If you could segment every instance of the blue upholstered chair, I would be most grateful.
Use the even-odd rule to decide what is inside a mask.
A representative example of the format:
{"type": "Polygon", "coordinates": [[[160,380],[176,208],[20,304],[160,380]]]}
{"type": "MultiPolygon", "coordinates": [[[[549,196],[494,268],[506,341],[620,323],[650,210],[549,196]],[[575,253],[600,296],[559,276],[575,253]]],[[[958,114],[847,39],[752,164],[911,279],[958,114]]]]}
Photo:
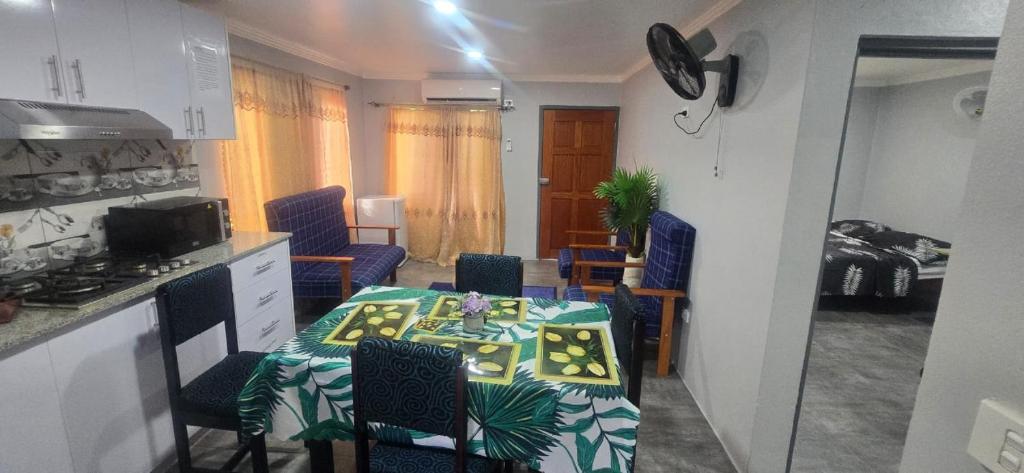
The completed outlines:
{"type": "Polygon", "coordinates": [[[623,373],[628,377],[627,398],[634,406],[639,407],[640,403],[643,369],[643,352],[646,324],[642,317],[643,307],[627,286],[620,284],[615,287],[614,300],[611,306],[611,318],[610,325],[613,342],[617,356],[621,363],[623,373]]]}
{"type": "MultiPolygon", "coordinates": [[[[164,284],[157,288],[157,307],[163,356],[170,404],[171,417],[178,459],[178,471],[185,473],[215,471],[192,467],[187,426],[195,426],[240,432],[241,428],[237,399],[246,382],[266,354],[254,352],[239,352],[238,348],[230,271],[224,264],[218,264],[164,284]],[[181,386],[176,347],[221,323],[225,326],[228,354],[224,359],[183,387],[181,386]]],[[[263,434],[247,440],[220,471],[232,471],[250,450],[254,472],[261,473],[269,471],[263,434]]]]}
{"type": "MultiPolygon", "coordinates": [[[[576,235],[601,236],[607,237],[612,235],[616,237],[614,245],[600,245],[571,243],[569,247],[560,250],[557,262],[560,277],[567,280],[569,284],[579,284],[580,274],[573,275],[574,260],[624,262],[629,241],[629,235],[628,230],[624,229],[617,232],[571,230],[567,232],[575,240],[576,235]]],[[[623,268],[615,267],[593,267],[591,271],[591,280],[597,280],[615,282],[621,281],[623,273],[623,268]]]]}
{"type": "Polygon", "coordinates": [[[487,459],[467,454],[467,376],[462,352],[455,349],[406,341],[395,341],[378,338],[363,338],[357,345],[352,356],[354,421],[357,473],[438,472],[479,473],[496,471],[502,464],[487,459]],[[454,450],[394,444],[380,438],[371,450],[368,442],[371,434],[368,427],[369,422],[454,438],[454,450]]]}
{"type": "Polygon", "coordinates": [[[514,297],[521,297],[523,288],[523,263],[520,257],[488,254],[461,253],[456,261],[456,291],[462,293],[473,291],[485,294],[514,297]]]}
{"type": "Polygon", "coordinates": [[[659,338],[658,361],[658,376],[668,375],[672,345],[672,326],[678,313],[676,300],[685,298],[689,280],[696,230],[690,225],[667,212],[659,211],[652,215],[650,225],[651,244],[647,251],[645,263],[578,261],[574,263],[582,273],[581,284],[566,287],[564,299],[580,301],[589,300],[603,302],[611,306],[613,302],[614,287],[592,283],[586,270],[595,267],[644,267],[644,272],[640,288],[631,288],[643,307],[642,316],[646,323],[646,336],[659,338]]]}
{"type": "Polygon", "coordinates": [[[293,233],[290,242],[294,296],[302,298],[339,298],[346,300],[354,293],[366,287],[380,283],[388,276],[394,284],[398,266],[405,258],[405,249],[394,245],[397,226],[379,225],[351,225],[346,222],[343,204],[346,190],[338,185],[317,190],[278,199],[265,203],[268,227],[272,231],[293,233]],[[389,245],[352,243],[349,234],[350,229],[386,229],[389,235],[389,245]]]}

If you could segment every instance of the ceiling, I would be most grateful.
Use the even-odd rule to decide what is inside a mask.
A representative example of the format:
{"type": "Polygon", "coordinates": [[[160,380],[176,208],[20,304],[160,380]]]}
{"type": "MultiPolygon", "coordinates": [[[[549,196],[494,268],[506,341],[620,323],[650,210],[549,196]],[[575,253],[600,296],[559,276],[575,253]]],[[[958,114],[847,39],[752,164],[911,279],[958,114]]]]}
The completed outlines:
{"type": "Polygon", "coordinates": [[[448,16],[438,12],[431,0],[208,0],[191,2],[199,7],[226,15],[231,33],[288,50],[363,77],[417,79],[444,73],[494,73],[513,80],[534,80],[619,82],[647,63],[645,37],[648,27],[656,21],[676,25],[686,35],[697,21],[705,24],[741,0],[453,0],[459,11],[448,16]],[[479,49],[486,56],[481,60],[470,60],[463,51],[470,48],[479,49]]]}
{"type": "Polygon", "coordinates": [[[871,87],[890,86],[936,79],[992,70],[993,60],[939,59],[909,58],[884,58],[865,57],[858,59],[855,86],[871,87]]]}

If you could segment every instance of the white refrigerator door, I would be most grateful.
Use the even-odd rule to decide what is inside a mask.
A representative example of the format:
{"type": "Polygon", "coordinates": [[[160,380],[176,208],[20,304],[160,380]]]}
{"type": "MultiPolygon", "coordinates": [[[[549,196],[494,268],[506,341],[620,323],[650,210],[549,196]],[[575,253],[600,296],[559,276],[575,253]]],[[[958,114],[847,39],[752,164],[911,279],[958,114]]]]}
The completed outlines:
{"type": "MultiPolygon", "coordinates": [[[[408,246],[408,231],[405,213],[405,200],[403,196],[375,195],[356,199],[357,222],[362,225],[395,225],[399,227],[396,233],[396,244],[404,248],[408,246]]],[[[363,243],[371,243],[388,244],[387,230],[358,230],[358,242],[363,243]]]]}

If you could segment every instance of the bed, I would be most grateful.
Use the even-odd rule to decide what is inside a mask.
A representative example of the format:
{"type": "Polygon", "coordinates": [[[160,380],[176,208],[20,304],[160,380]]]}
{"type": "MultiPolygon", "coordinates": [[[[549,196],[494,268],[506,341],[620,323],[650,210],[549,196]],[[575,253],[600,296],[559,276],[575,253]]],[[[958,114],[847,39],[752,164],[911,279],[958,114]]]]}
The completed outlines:
{"type": "Polygon", "coordinates": [[[821,296],[872,296],[886,298],[897,298],[909,296],[921,280],[940,280],[944,278],[948,251],[950,243],[922,235],[895,230],[877,222],[862,220],[843,220],[832,223],[826,241],[821,286],[821,296]]]}

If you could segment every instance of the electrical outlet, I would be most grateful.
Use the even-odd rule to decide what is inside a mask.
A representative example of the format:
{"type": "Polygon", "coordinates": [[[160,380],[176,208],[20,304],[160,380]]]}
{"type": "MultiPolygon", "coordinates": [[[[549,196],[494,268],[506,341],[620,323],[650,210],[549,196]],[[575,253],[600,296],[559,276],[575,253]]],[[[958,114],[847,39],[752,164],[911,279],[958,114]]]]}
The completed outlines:
{"type": "Polygon", "coordinates": [[[679,114],[685,119],[685,118],[689,118],[689,108],[690,107],[686,106],[680,110],[679,114]]]}
{"type": "Polygon", "coordinates": [[[511,138],[507,138],[505,144],[505,151],[507,152],[511,152],[512,150],[512,142],[511,138]]]}
{"type": "Polygon", "coordinates": [[[975,422],[967,450],[969,454],[990,471],[997,473],[1018,473],[1024,461],[1024,413],[1001,401],[987,399],[982,401],[975,422]]]}
{"type": "Polygon", "coordinates": [[[691,314],[690,309],[684,309],[683,312],[683,317],[684,323],[690,323],[691,318],[691,314]]]}

